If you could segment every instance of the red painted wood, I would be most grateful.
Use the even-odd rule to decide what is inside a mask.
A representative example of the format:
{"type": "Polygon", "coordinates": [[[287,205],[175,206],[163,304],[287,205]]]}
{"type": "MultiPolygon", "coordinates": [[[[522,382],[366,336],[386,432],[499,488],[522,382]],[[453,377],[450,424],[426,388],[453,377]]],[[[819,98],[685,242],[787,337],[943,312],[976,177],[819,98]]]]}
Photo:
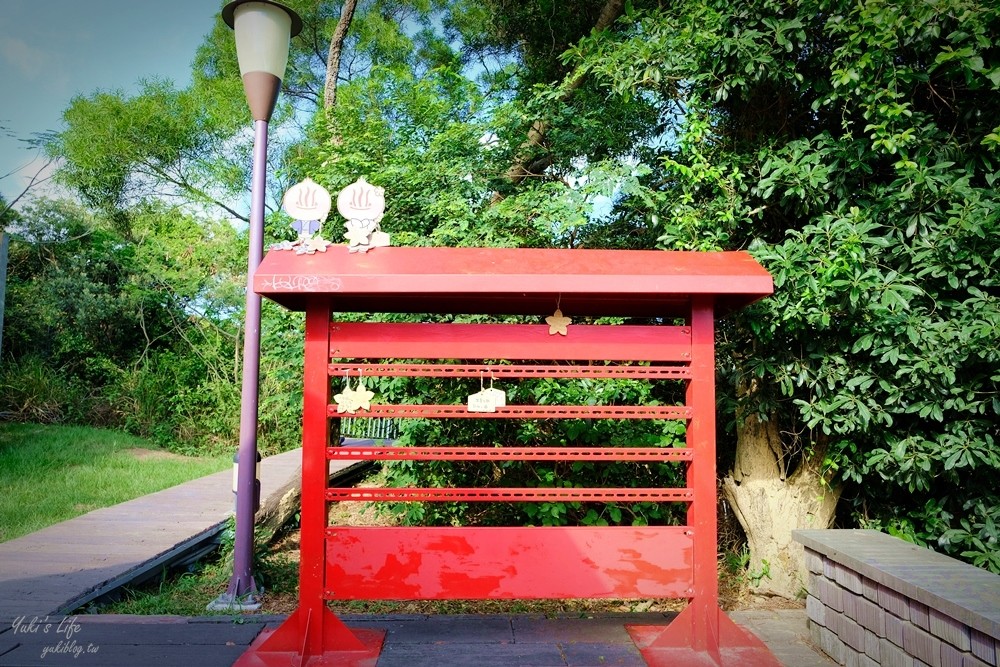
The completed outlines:
{"type": "Polygon", "coordinates": [[[718,578],[717,519],[717,483],[715,447],[716,438],[715,421],[715,383],[714,322],[713,305],[710,298],[697,298],[693,304],[691,318],[693,334],[692,369],[693,377],[687,388],[687,403],[694,413],[686,432],[688,448],[713,454],[699,458],[688,467],[688,487],[694,491],[694,501],[688,507],[688,525],[693,528],[695,535],[694,594],[690,603],[693,609],[689,617],[694,625],[691,636],[695,637],[693,647],[697,650],[712,650],[719,635],[718,578]]]}
{"type": "Polygon", "coordinates": [[[551,378],[574,378],[613,379],[624,378],[658,380],[675,380],[688,379],[692,376],[688,366],[648,366],[626,365],[582,365],[578,364],[566,365],[460,364],[364,363],[334,363],[329,365],[329,374],[334,377],[355,376],[374,377],[426,377],[502,379],[546,377],[551,378]]]}
{"type": "Polygon", "coordinates": [[[690,361],[691,331],[686,327],[660,326],[604,326],[571,324],[572,336],[550,335],[547,325],[470,324],[336,322],[331,327],[331,354],[334,358],[351,359],[494,359],[517,360],[581,360],[686,362],[690,361]]]}
{"type": "MultiPolygon", "coordinates": [[[[306,313],[304,353],[305,359],[303,404],[302,493],[301,507],[299,608],[295,615],[310,632],[301,632],[303,654],[309,656],[323,654],[323,636],[329,631],[322,626],[327,618],[322,601],[324,574],[322,565],[325,547],[322,536],[327,524],[327,504],[324,496],[328,477],[328,462],[324,454],[329,443],[329,424],[323,408],[331,399],[330,381],[324,370],[329,354],[327,330],[331,315],[327,299],[317,299],[306,313]]],[[[295,635],[295,630],[288,630],[289,635],[295,635]]]]}
{"type": "Polygon", "coordinates": [[[716,634],[707,638],[696,635],[694,618],[697,606],[689,604],[668,626],[625,625],[648,667],[781,667],[782,664],[756,635],[734,623],[727,615],[717,609],[716,634]]]}
{"type": "Polygon", "coordinates": [[[479,488],[370,488],[366,487],[350,488],[329,488],[325,498],[330,501],[397,502],[427,502],[432,501],[463,502],[674,502],[691,501],[694,495],[690,489],[684,488],[550,488],[546,487],[512,488],[499,487],[479,488]]]}
{"type": "Polygon", "coordinates": [[[505,599],[526,598],[683,597],[691,584],[692,540],[684,528],[582,527],[486,528],[377,528],[331,527],[328,532],[327,599],[505,599]]]}
{"type": "Polygon", "coordinates": [[[312,256],[272,251],[256,271],[255,290],[293,309],[307,309],[302,554],[299,618],[307,619],[289,635],[302,635],[304,653],[336,640],[324,626],[323,599],[582,597],[685,597],[691,602],[674,625],[636,630],[633,635],[650,665],[736,663],[771,665],[765,648],[746,647],[743,634],[734,631],[718,607],[716,512],[714,318],[772,293],[771,276],[746,253],[679,253],[640,251],[415,248],[384,248],[350,255],[342,245],[312,256]],[[353,448],[359,458],[391,460],[656,460],[659,456],[687,462],[684,489],[494,488],[325,489],[325,465],[342,454],[325,442],[329,418],[341,416],[330,402],[330,377],[341,373],[393,377],[627,377],[686,381],[685,406],[505,406],[492,413],[469,413],[465,405],[373,405],[351,417],[684,419],[688,421],[686,449],[625,454],[626,448],[520,448],[454,447],[418,447],[397,456],[385,448],[353,448]],[[688,503],[687,526],[648,528],[324,528],[328,500],[435,501],[659,501],[688,503]],[[539,317],[538,325],[463,324],[330,323],[330,312],[515,314],[539,317]],[[653,318],[657,326],[599,326],[583,324],[580,318],[593,315],[653,318]],[[558,309],[576,321],[566,336],[551,335],[541,319],[558,309]],[[414,359],[458,362],[416,365],[414,359]],[[586,362],[590,365],[551,365],[551,361],[586,362]],[[325,543],[317,548],[317,532],[325,531],[325,543]]]}
{"type": "Polygon", "coordinates": [[[515,418],[530,419],[571,419],[590,418],[613,419],[689,419],[692,414],[691,408],[680,406],[561,406],[511,405],[497,408],[495,413],[469,412],[466,405],[390,405],[372,404],[369,410],[360,410],[354,414],[339,413],[336,404],[331,404],[328,409],[329,417],[348,416],[354,418],[437,418],[506,419],[515,418]]]}
{"type": "Polygon", "coordinates": [[[254,291],[292,309],[303,310],[310,294],[328,294],[335,312],[384,312],[461,313],[550,315],[558,305],[567,316],[604,315],[667,317],[687,317],[691,295],[716,295],[720,314],[741,308],[773,292],[770,275],[746,252],[689,252],[568,249],[456,248],[389,247],[366,253],[349,253],[345,245],[334,245],[324,253],[300,256],[288,251],[269,251],[254,275],[254,291]]]}
{"type": "Polygon", "coordinates": [[[475,461],[518,460],[522,461],[541,460],[600,461],[606,462],[621,461],[691,461],[694,457],[694,450],[673,448],[566,447],[477,447],[473,446],[401,447],[375,447],[338,446],[328,448],[327,455],[330,460],[401,460],[424,461],[432,460],[475,461]]]}

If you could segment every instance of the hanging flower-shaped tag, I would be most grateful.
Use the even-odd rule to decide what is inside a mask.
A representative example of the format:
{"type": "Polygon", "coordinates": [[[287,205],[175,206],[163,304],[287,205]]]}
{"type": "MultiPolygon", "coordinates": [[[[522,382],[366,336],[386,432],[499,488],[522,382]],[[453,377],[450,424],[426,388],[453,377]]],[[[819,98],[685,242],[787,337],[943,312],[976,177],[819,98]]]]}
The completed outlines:
{"type": "Polygon", "coordinates": [[[334,396],[337,406],[338,413],[343,413],[354,414],[359,410],[369,411],[371,408],[371,401],[374,397],[374,393],[366,388],[359,376],[357,387],[353,389],[351,388],[349,378],[345,382],[345,387],[343,391],[334,396]]]}
{"type": "Polygon", "coordinates": [[[564,316],[561,310],[557,308],[554,314],[545,318],[546,323],[549,325],[549,335],[560,334],[558,335],[566,336],[568,332],[568,327],[571,323],[571,319],[564,316]]]}

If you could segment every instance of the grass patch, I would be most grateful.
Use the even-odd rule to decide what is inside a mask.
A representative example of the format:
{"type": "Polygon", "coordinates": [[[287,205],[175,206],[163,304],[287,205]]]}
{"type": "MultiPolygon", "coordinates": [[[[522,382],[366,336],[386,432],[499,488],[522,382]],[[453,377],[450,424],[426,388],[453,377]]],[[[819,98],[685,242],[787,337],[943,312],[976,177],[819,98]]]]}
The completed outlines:
{"type": "Polygon", "coordinates": [[[97,509],[119,503],[231,467],[231,456],[191,457],[173,454],[139,438],[114,431],[84,427],[14,423],[0,423],[0,527],[0,543],[97,509]]]}
{"type": "MultiPolygon", "coordinates": [[[[230,518],[227,530],[223,534],[222,546],[217,552],[193,565],[188,572],[163,572],[159,581],[147,583],[135,588],[124,588],[118,601],[88,606],[79,611],[83,613],[202,616],[207,615],[231,615],[232,612],[206,610],[206,605],[225,591],[233,573],[233,556],[234,520],[230,518]]],[[[279,549],[272,549],[261,543],[257,545],[254,557],[253,571],[255,582],[265,593],[264,599],[269,603],[261,613],[289,613],[294,610],[298,584],[298,559],[279,549]]]]}

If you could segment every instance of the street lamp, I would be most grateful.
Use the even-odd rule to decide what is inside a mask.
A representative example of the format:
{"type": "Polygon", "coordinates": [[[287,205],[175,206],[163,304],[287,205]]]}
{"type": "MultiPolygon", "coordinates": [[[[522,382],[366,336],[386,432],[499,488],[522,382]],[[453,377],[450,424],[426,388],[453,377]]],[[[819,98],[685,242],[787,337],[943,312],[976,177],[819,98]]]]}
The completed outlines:
{"type": "Polygon", "coordinates": [[[263,256],[263,239],[268,123],[274,110],[287,64],[290,38],[301,32],[302,21],[294,11],[272,0],[233,0],[222,9],[222,19],[234,30],[238,62],[255,129],[252,166],[247,289],[237,484],[236,531],[234,550],[234,571],[226,593],[209,605],[210,608],[254,610],[260,607],[257,588],[252,575],[256,475],[261,299],[252,289],[253,276],[263,256]]]}

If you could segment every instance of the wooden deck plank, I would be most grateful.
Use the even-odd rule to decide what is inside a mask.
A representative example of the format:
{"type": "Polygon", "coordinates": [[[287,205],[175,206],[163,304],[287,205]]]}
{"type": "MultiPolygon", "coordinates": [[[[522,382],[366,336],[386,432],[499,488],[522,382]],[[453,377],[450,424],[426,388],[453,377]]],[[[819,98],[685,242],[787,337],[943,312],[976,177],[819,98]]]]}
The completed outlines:
{"type": "MultiPolygon", "coordinates": [[[[117,505],[101,509],[0,544],[0,623],[6,623],[19,616],[43,616],[59,611],[62,605],[158,558],[197,536],[213,535],[233,510],[232,473],[226,470],[117,505]]],[[[284,485],[297,472],[301,457],[300,449],[264,459],[261,466],[261,496],[265,499],[284,485]]],[[[344,468],[354,462],[343,462],[344,468]]]]}

